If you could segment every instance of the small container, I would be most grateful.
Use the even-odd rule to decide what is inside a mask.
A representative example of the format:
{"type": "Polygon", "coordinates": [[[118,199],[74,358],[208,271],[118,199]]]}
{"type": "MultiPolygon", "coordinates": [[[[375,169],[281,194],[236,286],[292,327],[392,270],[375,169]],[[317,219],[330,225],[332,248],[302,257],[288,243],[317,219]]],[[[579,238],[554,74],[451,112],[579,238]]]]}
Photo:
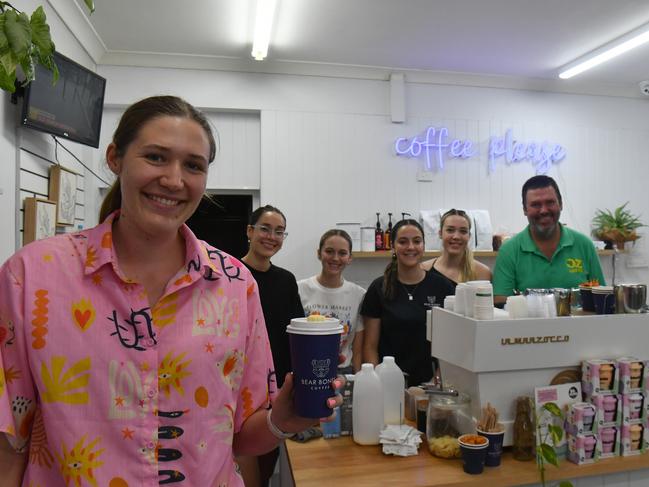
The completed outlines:
{"type": "Polygon", "coordinates": [[[571,290],[564,288],[554,288],[553,290],[555,298],[557,316],[571,316],[571,290]]]}
{"type": "Polygon", "coordinates": [[[636,393],[630,395],[628,399],[629,409],[629,418],[633,420],[634,419],[640,419],[642,414],[643,397],[640,393],[636,393]]]}
{"type": "Polygon", "coordinates": [[[581,296],[582,310],[586,312],[595,312],[595,309],[592,292],[592,288],[589,286],[579,286],[581,296]]]}
{"type": "Polygon", "coordinates": [[[324,438],[336,438],[341,436],[341,422],[340,407],[334,408],[335,414],[333,421],[329,422],[321,422],[321,427],[324,438]]]}
{"type": "Polygon", "coordinates": [[[582,302],[581,293],[579,288],[571,288],[571,294],[570,301],[571,313],[573,314],[582,310],[582,302]]]}
{"type": "Polygon", "coordinates": [[[461,454],[463,459],[463,467],[465,473],[472,474],[480,474],[483,472],[486,458],[489,441],[486,437],[474,434],[466,434],[459,437],[458,440],[461,450],[461,454]]]}
{"type": "Polygon", "coordinates": [[[600,439],[602,446],[601,453],[606,455],[614,453],[616,444],[617,429],[614,427],[608,427],[600,430],[600,439]]]}
{"type": "Polygon", "coordinates": [[[426,433],[430,453],[441,458],[455,458],[460,456],[459,444],[456,439],[463,434],[472,433],[476,430],[470,411],[470,397],[466,394],[451,390],[443,391],[427,391],[429,397],[427,414],[426,433]]]}
{"type": "Polygon", "coordinates": [[[629,381],[630,388],[639,388],[641,384],[642,374],[644,368],[642,362],[634,362],[629,366],[630,372],[630,383],[629,381]]]}
{"type": "Polygon", "coordinates": [[[426,421],[429,402],[428,398],[427,397],[423,398],[418,398],[416,401],[416,419],[417,429],[423,433],[426,433],[426,421]]]}
{"type": "Polygon", "coordinates": [[[523,461],[533,460],[536,456],[534,427],[531,415],[531,399],[526,396],[517,397],[516,404],[516,415],[514,423],[513,442],[512,455],[516,460],[523,461]]]}
{"type": "Polygon", "coordinates": [[[638,450],[641,448],[641,444],[643,429],[642,425],[632,425],[629,427],[630,437],[630,450],[638,450]]]}
{"type": "Polygon", "coordinates": [[[584,438],[584,449],[585,457],[588,458],[593,458],[595,452],[596,438],[592,436],[588,436],[584,438]]]}
{"type": "Polygon", "coordinates": [[[618,401],[618,396],[605,396],[602,400],[603,404],[604,418],[604,422],[610,422],[615,421],[617,411],[618,401]]]}

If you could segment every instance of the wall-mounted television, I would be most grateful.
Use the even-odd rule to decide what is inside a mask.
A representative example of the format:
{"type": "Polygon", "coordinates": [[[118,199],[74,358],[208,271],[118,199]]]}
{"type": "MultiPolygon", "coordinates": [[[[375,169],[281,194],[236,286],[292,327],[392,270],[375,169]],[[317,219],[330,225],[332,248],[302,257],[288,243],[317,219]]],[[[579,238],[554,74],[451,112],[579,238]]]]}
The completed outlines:
{"type": "Polygon", "coordinates": [[[54,58],[60,74],[57,84],[52,85],[52,73],[38,63],[35,69],[35,79],[26,86],[23,103],[21,121],[22,125],[97,148],[99,143],[106,80],[100,76],[59,53],[55,51],[54,58]]]}

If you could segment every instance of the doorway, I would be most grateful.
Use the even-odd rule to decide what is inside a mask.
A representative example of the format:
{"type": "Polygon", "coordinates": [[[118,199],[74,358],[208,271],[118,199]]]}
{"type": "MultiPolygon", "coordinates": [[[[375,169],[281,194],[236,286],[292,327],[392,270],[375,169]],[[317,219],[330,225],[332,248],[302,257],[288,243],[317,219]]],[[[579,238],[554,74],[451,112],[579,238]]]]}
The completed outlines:
{"type": "Polygon", "coordinates": [[[226,194],[228,195],[211,194],[203,199],[197,209],[187,222],[187,224],[197,237],[215,247],[226,252],[239,259],[245,255],[248,249],[246,232],[249,216],[252,212],[253,195],[226,194]]]}

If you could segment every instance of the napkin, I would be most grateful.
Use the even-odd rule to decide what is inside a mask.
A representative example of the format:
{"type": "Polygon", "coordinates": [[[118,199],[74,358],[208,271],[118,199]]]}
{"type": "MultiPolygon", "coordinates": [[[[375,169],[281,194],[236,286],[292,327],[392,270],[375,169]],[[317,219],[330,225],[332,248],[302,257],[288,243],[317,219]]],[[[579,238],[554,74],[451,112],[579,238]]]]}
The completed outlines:
{"type": "Polygon", "coordinates": [[[418,454],[418,448],[421,443],[421,432],[410,426],[403,424],[401,425],[389,425],[380,432],[380,441],[384,454],[390,454],[398,456],[412,456],[418,454]]]}

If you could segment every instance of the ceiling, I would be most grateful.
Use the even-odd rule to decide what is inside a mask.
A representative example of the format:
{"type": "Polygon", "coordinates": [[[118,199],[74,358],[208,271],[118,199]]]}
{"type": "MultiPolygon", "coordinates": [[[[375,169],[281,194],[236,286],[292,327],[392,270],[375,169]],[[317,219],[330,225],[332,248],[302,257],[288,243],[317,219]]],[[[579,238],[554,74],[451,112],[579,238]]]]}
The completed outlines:
{"type": "Polygon", "coordinates": [[[453,76],[473,80],[473,84],[498,86],[515,83],[564,91],[583,92],[601,91],[624,96],[641,96],[638,83],[649,78],[649,44],[569,80],[558,80],[559,68],[580,56],[649,21],[649,0],[279,0],[268,58],[264,61],[253,61],[250,56],[256,0],[95,0],[96,11],[91,16],[81,7],[102,47],[93,56],[98,64],[113,64],[186,67],[361,77],[371,76],[386,77],[390,71],[406,72],[406,80],[453,76]]]}

